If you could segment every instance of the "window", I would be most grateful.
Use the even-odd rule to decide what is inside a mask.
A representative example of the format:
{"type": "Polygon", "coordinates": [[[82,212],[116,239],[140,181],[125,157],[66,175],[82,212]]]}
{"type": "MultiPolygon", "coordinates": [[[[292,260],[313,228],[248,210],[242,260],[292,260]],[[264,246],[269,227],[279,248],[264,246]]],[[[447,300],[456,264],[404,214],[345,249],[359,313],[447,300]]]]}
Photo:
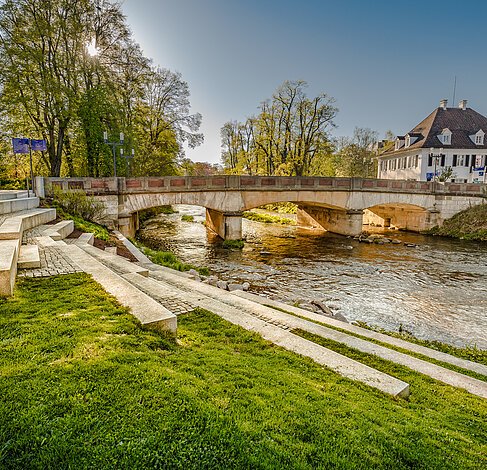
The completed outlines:
{"type": "Polygon", "coordinates": [[[416,155],[415,158],[415,168],[417,168],[419,163],[419,155],[416,155]]]}
{"type": "Polygon", "coordinates": [[[411,143],[411,140],[409,134],[407,137],[406,135],[405,142],[405,147],[409,147],[411,143]]]}
{"type": "Polygon", "coordinates": [[[443,137],[443,143],[449,145],[451,142],[451,135],[449,134],[444,134],[443,137]]]}
{"type": "MultiPolygon", "coordinates": [[[[463,155],[458,155],[456,159],[456,165],[454,164],[453,166],[465,166],[465,156],[463,155]]],[[[455,163],[455,159],[454,162],[455,163]]]]}
{"type": "Polygon", "coordinates": [[[458,156],[454,154],[453,157],[452,162],[452,166],[455,167],[457,166],[458,156]]]}
{"type": "Polygon", "coordinates": [[[475,144],[480,145],[484,144],[483,143],[483,136],[481,135],[476,135],[475,138],[475,144]]]}

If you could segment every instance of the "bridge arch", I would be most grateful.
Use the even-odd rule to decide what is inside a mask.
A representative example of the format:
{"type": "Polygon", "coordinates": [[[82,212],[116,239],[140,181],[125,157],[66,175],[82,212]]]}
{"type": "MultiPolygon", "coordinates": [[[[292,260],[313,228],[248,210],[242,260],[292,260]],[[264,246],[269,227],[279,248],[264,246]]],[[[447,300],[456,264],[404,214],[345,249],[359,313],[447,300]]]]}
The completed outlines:
{"type": "Polygon", "coordinates": [[[374,205],[364,209],[363,225],[373,225],[385,227],[391,227],[403,230],[416,231],[421,231],[426,230],[440,223],[439,214],[439,210],[434,207],[424,207],[419,205],[400,202],[388,202],[374,205]]]}

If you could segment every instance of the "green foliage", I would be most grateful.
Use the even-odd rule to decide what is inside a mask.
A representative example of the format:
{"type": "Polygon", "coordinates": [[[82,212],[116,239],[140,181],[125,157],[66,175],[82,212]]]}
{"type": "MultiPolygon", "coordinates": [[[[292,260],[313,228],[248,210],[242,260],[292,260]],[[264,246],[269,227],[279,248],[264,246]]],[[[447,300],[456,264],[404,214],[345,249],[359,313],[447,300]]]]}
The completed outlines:
{"type": "Polygon", "coordinates": [[[376,155],[372,149],[378,138],[378,134],[370,129],[364,128],[355,128],[353,137],[349,139],[343,137],[338,144],[339,149],[334,156],[333,166],[335,167],[335,172],[334,176],[345,177],[359,177],[366,178],[375,177],[377,173],[375,156],[376,155]]]}
{"type": "Polygon", "coordinates": [[[58,216],[65,220],[73,220],[75,228],[76,229],[82,232],[89,233],[93,233],[95,237],[101,240],[106,241],[110,241],[110,234],[107,228],[104,226],[94,222],[85,220],[85,219],[79,216],[67,213],[61,208],[57,207],[56,210],[58,216]]]}
{"type": "Polygon", "coordinates": [[[161,214],[168,215],[178,213],[178,211],[174,210],[172,206],[168,205],[159,206],[143,210],[139,212],[139,222],[142,223],[161,214]]]}
{"type": "Polygon", "coordinates": [[[60,208],[65,212],[84,219],[93,221],[102,217],[105,211],[105,207],[103,203],[88,195],[82,191],[63,191],[58,188],[54,188],[53,205],[60,208]]]}
{"type": "Polygon", "coordinates": [[[472,469],[485,467],[487,401],[364,353],[356,358],[411,383],[411,400],[397,400],[362,384],[345,379],[306,358],[274,346],[256,335],[201,309],[178,317],[178,342],[154,331],[145,330],[86,275],[71,275],[20,281],[14,298],[0,302],[0,466],[11,469],[42,468],[251,468],[270,469],[281,468],[392,469],[472,469]]]}
{"type": "Polygon", "coordinates": [[[243,249],[245,244],[244,240],[224,240],[222,245],[224,248],[231,249],[243,249]]]}
{"type": "Polygon", "coordinates": [[[469,346],[463,348],[459,348],[439,341],[431,340],[424,340],[417,338],[409,332],[401,331],[397,332],[385,330],[386,329],[372,327],[364,322],[356,322],[357,325],[364,328],[401,339],[449,354],[451,355],[487,365],[487,350],[482,350],[473,345],[473,347],[469,346]]]}
{"type": "Polygon", "coordinates": [[[0,189],[5,190],[19,190],[26,189],[26,181],[21,179],[0,179],[0,189]]]}
{"type": "Polygon", "coordinates": [[[293,203],[289,202],[282,202],[280,203],[269,204],[259,207],[262,209],[275,212],[287,214],[296,214],[297,212],[297,205],[293,203]]]}
{"type": "Polygon", "coordinates": [[[185,263],[178,259],[174,253],[151,249],[145,246],[136,240],[134,243],[153,263],[173,269],[178,271],[185,272],[193,269],[200,273],[201,275],[205,276],[209,276],[209,271],[207,267],[197,267],[191,264],[185,263]]]}
{"type": "Polygon", "coordinates": [[[251,211],[246,211],[243,213],[243,217],[249,220],[264,223],[272,223],[284,225],[296,225],[296,221],[292,219],[269,214],[253,212],[251,211]]]}
{"type": "Polygon", "coordinates": [[[250,117],[243,123],[232,121],[225,123],[221,130],[222,148],[222,159],[226,172],[233,174],[243,174],[297,176],[308,175],[320,160],[327,158],[331,151],[329,132],[334,125],[333,121],[338,110],[333,105],[335,100],[323,93],[313,98],[308,98],[305,92],[308,83],[301,81],[285,81],[276,91],[271,99],[262,103],[258,117],[250,117]]]}
{"type": "Polygon", "coordinates": [[[427,232],[427,234],[444,236],[469,240],[487,241],[487,204],[480,204],[469,208],[454,215],[452,218],[445,220],[441,227],[436,226],[427,232]]]}
{"type": "Polygon", "coordinates": [[[185,214],[184,213],[181,217],[181,220],[185,222],[194,222],[194,216],[185,214]]]}
{"type": "MultiPolygon", "coordinates": [[[[63,0],[38,1],[30,0],[6,0],[0,3],[0,83],[0,104],[3,111],[0,131],[6,134],[24,135],[47,140],[47,151],[35,156],[36,173],[53,175],[112,176],[114,171],[112,148],[103,141],[103,133],[107,130],[109,142],[118,142],[120,131],[125,133],[124,146],[117,146],[115,156],[119,175],[128,175],[129,167],[118,151],[128,156],[135,149],[135,157],[132,163],[132,174],[148,176],[178,174],[178,158],[184,153],[183,146],[186,142],[192,148],[202,143],[204,137],[198,132],[201,122],[201,114],[190,114],[189,87],[179,73],[152,66],[150,60],[144,56],[139,45],[132,38],[120,3],[113,1],[81,0],[70,2],[63,0]],[[95,45],[98,52],[97,56],[89,56],[87,44],[95,45]]],[[[15,172],[21,165],[0,164],[0,175],[15,172]]]]}

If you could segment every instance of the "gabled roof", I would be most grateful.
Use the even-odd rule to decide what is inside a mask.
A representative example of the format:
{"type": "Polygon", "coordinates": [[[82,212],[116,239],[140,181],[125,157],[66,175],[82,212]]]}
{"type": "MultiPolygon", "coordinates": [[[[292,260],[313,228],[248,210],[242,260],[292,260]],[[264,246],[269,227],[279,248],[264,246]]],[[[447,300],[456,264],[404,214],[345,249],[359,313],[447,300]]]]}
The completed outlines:
{"type": "Polygon", "coordinates": [[[408,133],[411,136],[418,136],[418,139],[408,147],[389,151],[382,154],[388,156],[406,150],[424,148],[479,149],[487,149],[487,139],[483,145],[477,145],[468,137],[475,134],[481,129],[487,133],[487,118],[470,108],[463,109],[459,108],[445,108],[438,107],[428,116],[408,133]],[[452,132],[451,140],[451,144],[448,145],[441,143],[437,137],[446,128],[452,132]]]}

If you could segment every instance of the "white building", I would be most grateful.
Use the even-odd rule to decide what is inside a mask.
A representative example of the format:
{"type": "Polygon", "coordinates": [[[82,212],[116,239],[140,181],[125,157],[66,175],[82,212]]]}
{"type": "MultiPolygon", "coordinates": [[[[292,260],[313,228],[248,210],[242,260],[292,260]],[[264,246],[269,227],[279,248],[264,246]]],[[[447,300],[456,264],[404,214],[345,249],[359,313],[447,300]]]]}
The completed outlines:
{"type": "Polygon", "coordinates": [[[487,182],[485,167],[487,163],[487,118],[467,106],[467,100],[460,101],[458,108],[447,108],[447,100],[442,100],[439,107],[408,133],[403,136],[397,136],[394,147],[380,154],[378,158],[378,178],[425,181],[431,181],[439,177],[451,167],[452,174],[447,181],[456,182],[482,183],[487,182]]]}

